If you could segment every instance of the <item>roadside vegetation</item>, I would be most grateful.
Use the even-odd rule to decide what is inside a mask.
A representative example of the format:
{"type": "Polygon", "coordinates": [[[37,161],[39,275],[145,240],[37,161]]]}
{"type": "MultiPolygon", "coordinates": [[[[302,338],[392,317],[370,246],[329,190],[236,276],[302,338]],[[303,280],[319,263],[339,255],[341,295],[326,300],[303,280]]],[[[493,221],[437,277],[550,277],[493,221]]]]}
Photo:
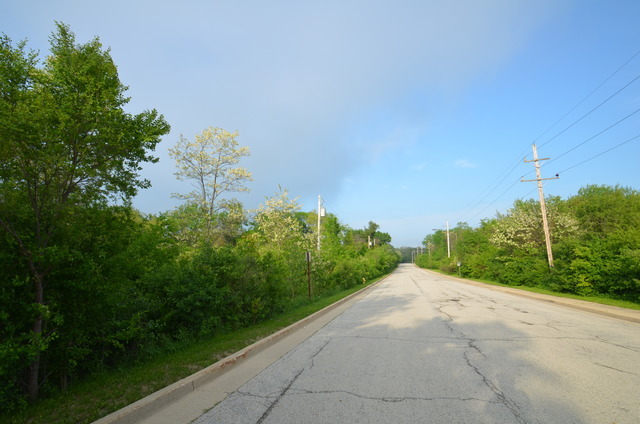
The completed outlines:
{"type": "MultiPolygon", "coordinates": [[[[59,23],[51,38],[51,55],[42,60],[25,45],[0,36],[0,317],[0,422],[87,423],[192,373],[344,296],[394,269],[401,257],[375,222],[362,229],[351,229],[332,214],[305,210],[281,187],[255,210],[248,211],[232,194],[249,190],[252,174],[239,163],[250,154],[249,148],[238,145],[239,134],[212,126],[191,138],[181,135],[170,152],[178,170],[176,176],[195,190],[175,196],[184,202],[173,210],[151,216],[131,207],[132,197],[152,183],[139,176],[142,164],[158,161],[151,153],[171,128],[162,115],[153,109],[134,114],[127,109],[128,97],[109,52],[97,39],[79,45],[69,27],[59,23]]],[[[588,185],[568,200],[550,196],[547,201],[556,266],[549,270],[537,201],[517,201],[511,210],[472,228],[462,222],[450,231],[451,257],[447,256],[447,234],[441,230],[424,238],[424,251],[410,258],[421,266],[471,278],[562,293],[640,303],[640,193],[630,188],[588,185]]]]}
{"type": "Polygon", "coordinates": [[[59,23],[51,38],[51,55],[41,63],[38,54],[4,36],[0,38],[0,277],[0,421],[34,422],[32,412],[43,422],[55,422],[53,417],[61,415],[59,422],[86,422],[95,418],[76,408],[107,413],[211,363],[220,356],[272,331],[331,299],[327,296],[353,289],[395,269],[399,259],[387,235],[372,221],[365,229],[350,229],[331,213],[318,218],[319,211],[305,212],[281,187],[255,211],[247,211],[231,194],[248,190],[252,174],[238,163],[251,152],[237,143],[238,134],[210,126],[192,139],[181,136],[170,153],[178,168],[177,177],[195,187],[191,193],[176,195],[185,202],[176,209],[155,215],[144,215],[130,206],[133,195],[151,184],[138,176],[142,163],[158,161],[151,153],[170,128],[163,116],[153,109],[133,115],[124,108],[129,101],[109,52],[97,39],[79,45],[68,26],[59,23]],[[97,386],[105,386],[104,394],[90,395],[97,386]]]}
{"type": "Polygon", "coordinates": [[[423,243],[425,248],[416,256],[416,263],[421,267],[435,269],[469,278],[490,281],[511,286],[525,286],[572,295],[640,304],[640,192],[631,188],[591,185],[581,188],[577,194],[566,199],[546,197],[554,260],[553,268],[549,267],[544,240],[539,202],[518,200],[508,212],[482,221],[478,228],[472,228],[465,223],[459,223],[449,233],[451,256],[447,256],[447,235],[444,229],[426,236],[423,243]]]}
{"type": "Polygon", "coordinates": [[[312,299],[302,299],[286,312],[257,324],[223,334],[213,335],[197,340],[175,343],[157,355],[139,363],[126,364],[94,374],[75,385],[65,392],[59,392],[24,410],[6,416],[7,424],[19,424],[27,422],[36,424],[90,423],[99,418],[128,405],[154,392],[194,373],[241,349],[298,321],[329,305],[380,280],[375,278],[362,285],[357,285],[345,290],[312,299]]]}

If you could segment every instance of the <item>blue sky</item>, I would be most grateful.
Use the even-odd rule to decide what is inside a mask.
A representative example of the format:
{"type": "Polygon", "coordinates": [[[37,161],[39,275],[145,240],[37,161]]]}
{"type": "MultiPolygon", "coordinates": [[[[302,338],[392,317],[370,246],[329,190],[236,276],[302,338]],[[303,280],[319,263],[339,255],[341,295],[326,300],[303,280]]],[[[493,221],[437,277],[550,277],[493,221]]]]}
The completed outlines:
{"type": "Polygon", "coordinates": [[[249,209],[255,208],[282,185],[309,211],[316,209],[318,194],[323,197],[327,211],[336,214],[343,224],[362,229],[371,219],[392,236],[394,246],[417,246],[432,229],[466,220],[472,226],[509,208],[515,199],[537,197],[536,183],[521,183],[519,178],[534,179],[533,165],[521,159],[531,159],[531,142],[538,143],[540,156],[553,158],[542,167],[543,178],[561,172],[560,179],[545,183],[545,194],[568,197],[587,184],[618,184],[640,189],[640,137],[604,154],[600,154],[640,134],[640,111],[589,141],[592,137],[640,108],[640,79],[597,107],[640,74],[640,9],[638,0],[594,0],[308,1],[171,1],[3,0],[0,9],[0,30],[16,41],[28,38],[28,45],[46,55],[55,20],[69,24],[81,43],[98,36],[111,53],[132,99],[127,108],[134,113],[155,107],[173,127],[155,151],[161,162],[145,167],[143,174],[154,186],[136,197],[134,206],[147,214],[170,210],[180,203],[170,193],[189,191],[189,183],[177,181],[167,149],[176,143],[181,133],[189,139],[210,125],[240,131],[239,143],[251,148],[251,156],[241,163],[254,174],[250,192],[235,195],[249,209]]]}

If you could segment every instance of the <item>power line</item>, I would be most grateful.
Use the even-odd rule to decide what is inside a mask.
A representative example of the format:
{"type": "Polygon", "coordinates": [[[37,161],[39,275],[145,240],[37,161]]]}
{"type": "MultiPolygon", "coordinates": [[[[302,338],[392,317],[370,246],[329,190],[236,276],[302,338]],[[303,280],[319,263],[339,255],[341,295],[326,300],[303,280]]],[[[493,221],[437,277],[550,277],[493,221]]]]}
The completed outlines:
{"type": "MultiPolygon", "coordinates": [[[[535,143],[554,127],[576,109],[589,98],[630,62],[637,56],[640,54],[640,50],[639,50],[634,54],[595,88],[573,107],[535,139],[534,139],[532,143],[535,143]]],[[[541,147],[548,143],[550,140],[539,146],[541,147]]]]}
{"type": "Polygon", "coordinates": [[[558,174],[561,174],[568,171],[569,170],[581,165],[589,161],[594,159],[626,144],[636,139],[640,138],[640,134],[639,134],[627,140],[600,153],[574,165],[567,168],[562,171],[558,172],[558,174]]]}
{"type": "Polygon", "coordinates": [[[605,132],[616,126],[625,120],[629,118],[640,111],[640,107],[633,112],[602,130],[593,136],[580,143],[572,148],[556,157],[552,160],[545,164],[546,165],[562,157],[590,141],[599,136],[605,132]]]}
{"type": "MultiPolygon", "coordinates": [[[[640,50],[638,50],[628,59],[581,100],[560,118],[556,121],[534,140],[532,144],[536,142],[581,105],[612,78],[640,54],[640,50]]],[[[460,221],[478,206],[506,180],[515,170],[521,163],[519,158],[507,173],[508,167],[484,190],[481,193],[493,186],[484,196],[478,195],[479,200],[471,203],[474,205],[461,215],[458,221],[460,221]],[[500,178],[504,173],[504,177],[500,178]],[[500,180],[496,183],[499,178],[500,180]]],[[[595,107],[548,140],[538,147],[544,146],[551,142],[595,111],[639,79],[640,79],[640,74],[618,90],[595,107]]],[[[638,111],[636,111],[589,139],[545,164],[546,165],[566,154],[623,121],[638,111]]],[[[497,201],[517,183],[517,182],[509,187],[491,203],[479,212],[470,217],[469,220],[473,219],[497,201]]],[[[525,176],[535,172],[530,170],[525,176]]],[[[524,153],[529,149],[528,148],[522,152],[524,153]]]]}
{"type": "Polygon", "coordinates": [[[600,107],[618,94],[625,89],[634,82],[640,78],[640,74],[631,81],[612,95],[595,107],[561,131],[553,137],[542,144],[541,144],[540,148],[544,146],[574,126],[600,107]]]}
{"type": "MultiPolygon", "coordinates": [[[[462,219],[469,213],[478,206],[492,193],[503,183],[508,176],[512,174],[515,169],[522,163],[518,160],[508,173],[507,172],[501,180],[479,200],[475,204],[475,205],[470,208],[462,215],[455,221],[462,222],[462,219]]],[[[477,214],[470,218],[470,219],[474,219],[477,214]]],[[[495,183],[491,183],[490,186],[494,184],[495,183]]],[[[500,178],[500,175],[496,179],[500,178]]]]}
{"type": "Polygon", "coordinates": [[[490,203],[487,205],[481,210],[471,217],[469,219],[471,220],[475,218],[482,213],[487,209],[494,204],[509,191],[516,185],[520,182],[520,178],[519,178],[510,186],[490,203]]]}

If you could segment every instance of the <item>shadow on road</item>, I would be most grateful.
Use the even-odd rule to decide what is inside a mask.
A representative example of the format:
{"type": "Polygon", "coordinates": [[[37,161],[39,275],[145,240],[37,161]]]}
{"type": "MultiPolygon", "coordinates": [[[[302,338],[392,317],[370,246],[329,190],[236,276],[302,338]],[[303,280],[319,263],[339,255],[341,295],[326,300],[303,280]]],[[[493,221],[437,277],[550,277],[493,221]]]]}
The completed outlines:
{"type": "Polygon", "coordinates": [[[585,422],[580,411],[556,394],[566,388],[562,376],[543,367],[549,357],[532,359],[530,353],[536,351],[537,335],[522,329],[524,320],[506,320],[494,312],[504,307],[483,299],[477,299],[402,267],[381,286],[317,334],[329,342],[313,357],[313,367],[298,376],[293,392],[302,400],[312,394],[342,394],[344,398],[338,402],[347,420],[351,419],[353,410],[365,410],[374,417],[385,417],[402,423],[417,419],[435,422],[585,422]],[[322,378],[315,373],[319,371],[334,378],[322,378]]]}
{"type": "MultiPolygon", "coordinates": [[[[610,389],[605,396],[588,392],[599,388],[600,381],[593,375],[612,381],[625,369],[590,363],[589,349],[620,348],[619,344],[607,343],[596,334],[589,333],[588,324],[576,327],[569,326],[566,319],[580,321],[583,317],[570,317],[563,311],[548,312],[544,305],[475,287],[471,288],[424,272],[405,264],[362,299],[235,392],[196,423],[411,423],[584,423],[627,422],[637,408],[637,401],[626,387],[610,389]],[[580,374],[581,368],[589,369],[588,374],[580,374]]],[[[628,378],[627,385],[637,382],[636,376],[628,378]]],[[[621,332],[615,337],[623,337],[629,333],[621,332]]],[[[620,361],[631,356],[620,356],[620,361]]]]}

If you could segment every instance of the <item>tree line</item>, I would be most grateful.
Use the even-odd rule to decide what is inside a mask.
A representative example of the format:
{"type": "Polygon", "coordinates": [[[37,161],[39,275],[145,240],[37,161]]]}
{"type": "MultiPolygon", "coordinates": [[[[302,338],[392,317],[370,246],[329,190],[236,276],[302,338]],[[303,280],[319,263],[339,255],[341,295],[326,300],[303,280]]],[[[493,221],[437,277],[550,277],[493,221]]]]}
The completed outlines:
{"type": "Polygon", "coordinates": [[[517,200],[507,212],[482,221],[476,229],[461,222],[449,232],[451,255],[447,256],[447,233],[443,230],[426,236],[423,242],[424,248],[416,260],[419,266],[436,269],[451,273],[460,273],[465,277],[490,280],[511,285],[537,286],[555,291],[584,295],[606,296],[640,303],[640,192],[629,187],[598,185],[589,185],[580,189],[577,194],[565,199],[554,196],[545,197],[555,266],[549,268],[539,202],[532,200],[517,200]]]}
{"type": "Polygon", "coordinates": [[[318,211],[304,212],[282,187],[255,211],[247,212],[239,201],[229,198],[230,193],[246,190],[252,174],[237,163],[250,152],[237,144],[238,134],[209,127],[191,141],[182,136],[170,152],[178,167],[177,177],[191,182],[196,190],[180,197],[185,203],[171,211],[152,215],[142,214],[131,206],[132,197],[151,183],[139,177],[142,163],[158,161],[151,153],[171,127],[155,109],[132,115],[124,109],[129,100],[111,57],[98,38],[81,45],[69,27],[59,23],[51,38],[51,54],[41,63],[37,53],[27,49],[26,42],[13,43],[5,34],[0,39],[0,272],[0,411],[11,411],[43,396],[63,390],[93,373],[144,360],[180,342],[217,334],[259,322],[307,300],[309,294],[307,269],[311,268],[311,296],[320,296],[346,288],[391,271],[400,259],[390,244],[391,238],[372,222],[365,229],[351,229],[332,214],[322,217],[319,230],[323,248],[316,248],[318,211]]]}

